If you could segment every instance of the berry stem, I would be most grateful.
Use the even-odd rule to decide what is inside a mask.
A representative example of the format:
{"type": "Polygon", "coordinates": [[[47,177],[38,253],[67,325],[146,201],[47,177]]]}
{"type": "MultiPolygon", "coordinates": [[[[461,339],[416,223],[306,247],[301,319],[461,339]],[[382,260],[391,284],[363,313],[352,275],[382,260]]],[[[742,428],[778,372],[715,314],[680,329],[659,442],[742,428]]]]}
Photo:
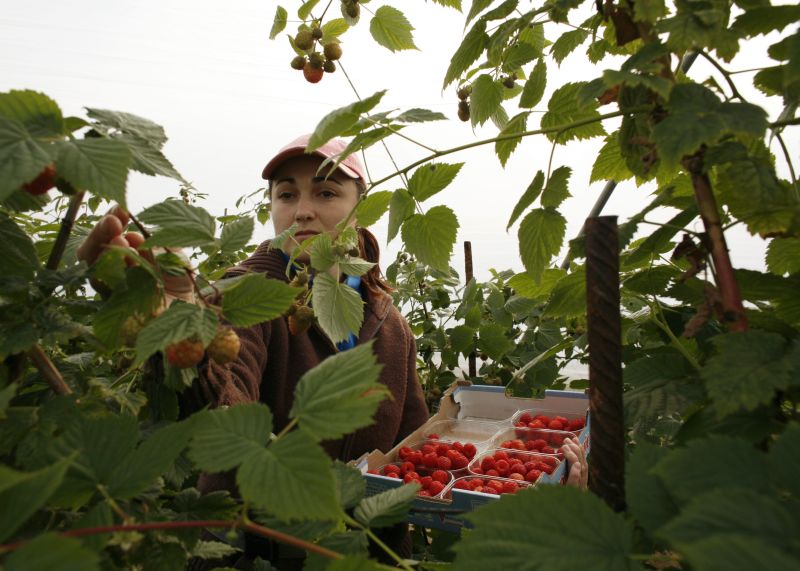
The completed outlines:
{"type": "Polygon", "coordinates": [[[398,566],[407,571],[414,571],[412,567],[408,565],[405,561],[390,548],[368,527],[363,525],[359,522],[348,515],[345,515],[345,520],[346,524],[358,529],[360,529],[376,544],[383,549],[385,553],[391,557],[396,562],[398,566]]]}
{"type": "Polygon", "coordinates": [[[68,395],[74,393],[64,380],[61,374],[50,359],[44,352],[41,346],[37,342],[32,348],[28,350],[27,354],[31,359],[39,372],[53,391],[55,393],[59,395],[68,395]]]}
{"type": "Polygon", "coordinates": [[[294,418],[275,436],[275,440],[278,440],[289,432],[298,424],[298,418],[294,418]]]}
{"type": "Polygon", "coordinates": [[[46,263],[46,268],[50,270],[57,270],[64,252],[76,218],[84,197],[86,191],[80,191],[70,197],[69,205],[60,226],[58,235],[46,263]]]}

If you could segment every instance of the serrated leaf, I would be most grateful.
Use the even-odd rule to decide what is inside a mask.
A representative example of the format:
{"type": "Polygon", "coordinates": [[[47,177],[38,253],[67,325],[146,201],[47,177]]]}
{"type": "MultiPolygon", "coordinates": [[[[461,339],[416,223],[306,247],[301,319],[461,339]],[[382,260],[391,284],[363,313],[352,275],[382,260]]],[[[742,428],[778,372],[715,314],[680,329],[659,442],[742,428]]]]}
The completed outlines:
{"type": "Polygon", "coordinates": [[[193,337],[198,338],[205,346],[214,338],[219,322],[217,315],[213,310],[195,305],[182,302],[175,302],[165,311],[149,323],[138,333],[136,341],[136,358],[135,363],[141,363],[155,353],[164,350],[172,343],[193,337]]]}
{"type": "Polygon", "coordinates": [[[720,334],[712,339],[717,352],[710,358],[701,372],[710,396],[714,401],[719,418],[742,409],[751,411],[761,404],[766,404],[774,398],[775,390],[786,388],[791,378],[791,367],[782,359],[784,351],[784,341],[780,335],[757,330],[720,334]]]}
{"type": "Polygon", "coordinates": [[[24,184],[33,180],[52,160],[46,149],[38,142],[33,139],[22,123],[14,119],[0,116],[0,200],[6,200],[13,192],[18,190],[24,184]]]}
{"type": "MultiPolygon", "coordinates": [[[[495,151],[500,161],[502,166],[505,166],[510,156],[521,141],[523,137],[513,137],[503,140],[497,141],[495,147],[495,151]]],[[[521,112],[509,121],[498,136],[509,136],[526,131],[528,112],[521,112]]]]}
{"type": "Polygon", "coordinates": [[[478,342],[479,346],[488,356],[494,360],[500,360],[504,355],[513,350],[515,346],[514,342],[505,335],[507,329],[505,326],[495,323],[491,323],[486,325],[482,325],[479,330],[479,338],[478,342]]]}
{"type": "Polygon", "coordinates": [[[447,118],[444,114],[420,108],[412,108],[401,113],[393,119],[394,121],[408,123],[418,123],[434,121],[446,120],[447,118]]]}
{"type": "Polygon", "coordinates": [[[421,262],[434,268],[444,271],[448,269],[459,226],[456,216],[449,207],[441,205],[431,208],[424,214],[415,214],[405,221],[402,228],[402,237],[407,250],[421,262]]]}
{"type": "Polygon", "coordinates": [[[0,512],[0,541],[4,541],[9,538],[40,508],[46,503],[60,485],[74,457],[70,456],[36,472],[25,474],[25,478],[18,481],[4,490],[0,495],[0,504],[3,508],[0,512]]]}
{"type": "Polygon", "coordinates": [[[573,488],[562,486],[542,486],[536,490],[526,490],[488,504],[466,516],[475,526],[475,531],[466,536],[455,546],[456,556],[454,566],[462,571],[484,570],[492,568],[519,569],[546,569],[556,571],[587,569],[611,571],[641,569],[638,563],[632,560],[632,528],[620,514],[616,514],[598,497],[573,488]],[[519,521],[534,512],[549,524],[545,528],[519,525],[519,521]],[[582,517],[577,519],[570,514],[581,513],[582,517]]]}
{"type": "Polygon", "coordinates": [[[247,458],[239,468],[236,479],[243,498],[257,508],[264,509],[284,521],[301,519],[316,520],[337,520],[342,515],[337,500],[336,484],[329,458],[323,449],[304,430],[295,430],[280,438],[268,447],[247,458]]]}
{"type": "Polygon", "coordinates": [[[324,272],[331,268],[337,261],[337,256],[334,252],[332,238],[327,234],[323,233],[314,237],[311,245],[310,262],[313,268],[319,272],[324,272]]]}
{"type": "Polygon", "coordinates": [[[508,72],[516,71],[526,64],[541,56],[541,50],[529,43],[525,42],[521,42],[514,45],[506,52],[502,67],[503,71],[508,72]]]}
{"type": "Polygon", "coordinates": [[[405,520],[407,514],[416,495],[420,488],[418,484],[406,484],[363,499],[354,510],[353,515],[359,522],[368,527],[373,528],[387,527],[405,520]]]}
{"type": "Polygon", "coordinates": [[[544,270],[549,264],[551,259],[559,252],[563,242],[566,229],[566,221],[562,215],[555,210],[539,208],[529,212],[521,222],[518,233],[520,257],[528,273],[538,282],[544,270]]]}
{"type": "Polygon", "coordinates": [[[698,571],[728,571],[732,569],[745,569],[755,571],[793,571],[797,566],[797,557],[791,553],[780,549],[773,544],[760,539],[745,537],[731,537],[726,535],[710,537],[684,547],[687,561],[698,571]]]}
{"type": "Polygon", "coordinates": [[[667,12],[664,0],[640,0],[633,6],[634,10],[633,13],[635,21],[642,22],[655,23],[660,17],[664,16],[667,12]]]}
{"type": "Polygon", "coordinates": [[[381,100],[386,91],[380,91],[367,98],[337,109],[328,114],[319,122],[310,138],[305,151],[309,154],[333,138],[339,136],[357,122],[361,114],[372,110],[381,100]]]}
{"type": "Polygon", "coordinates": [[[755,36],[768,33],[776,30],[780,31],[785,27],[794,23],[800,18],[800,7],[793,5],[786,5],[770,6],[764,6],[750,7],[744,12],[738,15],[731,27],[733,30],[743,32],[749,36],[755,36]]]}
{"type": "Polygon", "coordinates": [[[0,115],[18,121],[23,124],[29,133],[35,138],[58,138],[65,134],[65,125],[61,110],[56,102],[46,95],[32,90],[12,90],[6,93],[0,93],[0,115]]]}
{"type": "Polygon", "coordinates": [[[446,72],[442,88],[444,89],[465,72],[480,56],[483,52],[488,41],[488,36],[486,33],[486,22],[482,21],[478,21],[470,30],[466,35],[453,56],[446,72]]]}
{"type": "Polygon", "coordinates": [[[625,488],[627,505],[630,512],[644,529],[651,533],[662,526],[678,513],[678,509],[660,479],[651,472],[652,468],[669,453],[668,449],[655,446],[645,442],[638,443],[626,463],[625,472],[625,488]]]}
{"type": "Polygon", "coordinates": [[[175,247],[206,246],[214,243],[214,237],[216,225],[214,219],[205,209],[187,204],[181,200],[168,200],[149,207],[140,213],[139,218],[143,223],[155,226],[150,237],[146,241],[146,245],[151,246],[175,247]]]}
{"type": "Polygon", "coordinates": [[[556,283],[544,311],[544,315],[551,317],[575,317],[584,315],[586,312],[586,278],[584,268],[580,268],[567,275],[556,283]]]}
{"type": "Polygon", "coordinates": [[[561,143],[576,139],[580,140],[605,135],[605,131],[599,120],[592,121],[600,116],[597,110],[597,101],[581,105],[577,105],[577,95],[586,82],[578,82],[576,83],[568,83],[555,90],[548,103],[548,110],[543,116],[540,124],[542,128],[553,128],[570,124],[581,121],[588,121],[586,124],[559,132],[554,131],[547,133],[547,139],[561,143]]]}
{"type": "Polygon", "coordinates": [[[449,333],[449,340],[454,351],[463,353],[472,348],[475,334],[475,330],[472,328],[465,325],[460,325],[453,328],[449,333]]]}
{"type": "Polygon", "coordinates": [[[320,326],[333,343],[338,343],[349,338],[351,334],[357,335],[363,322],[364,314],[363,307],[364,303],[359,294],[352,288],[336,280],[328,274],[316,275],[312,289],[312,300],[314,311],[320,326]]]}
{"type": "Polygon", "coordinates": [[[620,182],[628,179],[634,176],[627,166],[626,162],[622,155],[618,140],[619,132],[615,132],[607,137],[605,143],[599,152],[593,166],[590,178],[590,182],[603,181],[601,180],[620,182]]]}
{"type": "Polygon", "coordinates": [[[24,571],[54,569],[61,571],[100,571],[99,558],[96,552],[86,548],[79,539],[67,537],[53,533],[47,533],[37,537],[7,557],[4,563],[4,570],[9,571],[24,571]]]}
{"type": "Polygon", "coordinates": [[[768,458],[770,479],[777,488],[790,491],[796,498],[800,498],[800,424],[792,421],[771,447],[768,458]]]}
{"type": "Polygon", "coordinates": [[[681,229],[686,227],[697,215],[697,210],[696,206],[692,205],[687,208],[673,217],[639,244],[637,248],[625,258],[624,263],[628,266],[633,266],[651,258],[653,254],[663,252],[671,248],[671,240],[681,229]]]}
{"type": "Polygon", "coordinates": [[[396,236],[405,220],[414,213],[415,202],[413,198],[407,190],[402,188],[394,191],[390,200],[390,207],[388,231],[388,236],[387,241],[391,241],[396,236]]]}
{"type": "Polygon", "coordinates": [[[589,31],[581,29],[574,29],[566,32],[560,35],[556,41],[552,44],[550,54],[559,66],[566,57],[586,40],[589,36],[589,31]]]}
{"type": "Polygon", "coordinates": [[[347,257],[346,259],[342,260],[338,263],[339,271],[348,276],[362,276],[369,272],[376,264],[374,263],[368,262],[360,258],[354,257],[347,257]]]}
{"type": "Polygon", "coordinates": [[[32,279],[40,264],[36,250],[30,238],[12,219],[0,214],[0,241],[3,245],[3,254],[0,258],[0,275],[5,276],[18,275],[28,280],[32,279]]]}
{"type": "Polygon", "coordinates": [[[242,277],[233,287],[226,290],[223,297],[222,306],[223,314],[226,320],[236,327],[248,327],[277,318],[284,313],[291,305],[294,299],[302,290],[291,286],[279,280],[266,278],[263,274],[253,274],[242,277]]]}
{"type": "Polygon", "coordinates": [[[547,81],[547,69],[543,59],[539,59],[531,72],[529,77],[525,84],[520,98],[519,105],[522,108],[531,108],[538,104],[541,100],[545,90],[547,81]]]}
{"type": "Polygon", "coordinates": [[[377,382],[382,366],[378,364],[373,353],[372,344],[368,343],[330,357],[304,375],[296,386],[294,403],[289,414],[291,418],[298,418],[301,427],[318,440],[335,439],[372,423],[372,418],[378,406],[388,396],[388,388],[377,382]]]}
{"type": "Polygon", "coordinates": [[[393,191],[380,191],[369,193],[364,199],[359,202],[356,211],[356,218],[359,226],[366,227],[373,225],[385,214],[388,209],[393,196],[393,191]]]}
{"type": "Polygon", "coordinates": [[[160,149],[167,140],[163,127],[150,120],[130,113],[96,108],[86,108],[88,117],[89,117],[97,122],[100,126],[116,130],[144,139],[160,149]]]}
{"type": "Polygon", "coordinates": [[[335,479],[336,479],[339,503],[343,509],[350,509],[356,506],[364,497],[366,490],[366,482],[360,470],[352,466],[337,460],[333,466],[335,479]]]}
{"type": "Polygon", "coordinates": [[[746,441],[723,436],[712,436],[705,438],[692,440],[683,448],[674,450],[653,468],[653,473],[658,475],[673,497],[680,503],[687,502],[703,492],[727,488],[760,489],[768,478],[766,460],[765,456],[746,441]]]}
{"type": "Polygon", "coordinates": [[[473,126],[482,125],[496,113],[503,100],[503,86],[494,80],[490,74],[482,74],[472,83],[472,92],[470,96],[470,101],[471,121],[473,126]]]}
{"type": "Polygon", "coordinates": [[[777,275],[792,274],[800,272],[800,239],[788,237],[790,238],[776,238],[771,241],[767,249],[766,263],[769,271],[777,275]]]}
{"type": "Polygon", "coordinates": [[[526,273],[517,274],[510,278],[507,283],[519,295],[529,299],[536,299],[548,296],[557,282],[566,275],[566,271],[558,268],[550,268],[545,269],[539,281],[534,280],[533,277],[526,273]]]}
{"type": "Polygon", "coordinates": [[[224,543],[216,541],[207,541],[199,540],[191,551],[191,557],[198,557],[204,559],[217,559],[240,552],[240,550],[227,543],[224,543]]]}
{"type": "Polygon", "coordinates": [[[568,189],[568,181],[572,171],[570,167],[564,166],[560,166],[551,173],[541,197],[541,206],[546,207],[558,208],[565,199],[571,196],[568,189]]]}
{"type": "Polygon", "coordinates": [[[403,13],[399,10],[391,6],[385,5],[378,8],[375,12],[370,24],[370,31],[375,41],[379,44],[393,52],[402,50],[413,49],[417,49],[414,43],[412,34],[413,28],[403,13]]]}
{"type": "Polygon", "coordinates": [[[319,2],[319,0],[306,0],[299,8],[297,13],[299,18],[302,20],[306,20],[314,8],[319,2]]]}
{"type": "Polygon", "coordinates": [[[249,217],[244,217],[233,221],[227,224],[222,228],[219,246],[219,252],[222,254],[230,254],[237,253],[247,245],[251,238],[254,230],[254,220],[249,217]]]}
{"type": "MultiPolygon", "coordinates": [[[[156,279],[148,272],[140,267],[127,269],[124,275],[124,280],[114,284],[114,288],[111,298],[107,300],[96,314],[92,323],[95,336],[109,348],[117,347],[120,342],[120,331],[125,320],[129,317],[137,313],[143,316],[150,315],[158,304],[160,300],[156,279]]],[[[100,260],[109,258],[106,253],[100,260]]]]}
{"type": "Polygon", "coordinates": [[[648,266],[625,279],[624,286],[627,290],[648,295],[659,295],[664,294],[669,286],[671,281],[678,279],[681,273],[677,268],[670,266],[648,266]]]}
{"type": "Polygon", "coordinates": [[[195,429],[190,446],[189,456],[200,469],[212,472],[229,470],[239,466],[242,462],[260,454],[270,439],[270,435],[273,429],[273,420],[271,412],[267,406],[261,403],[245,403],[228,408],[203,412],[195,422],[195,429]]]}
{"type": "Polygon", "coordinates": [[[323,36],[320,42],[324,45],[336,40],[340,36],[350,28],[344,18],[334,18],[322,25],[323,36]]]}
{"type": "Polygon", "coordinates": [[[279,5],[276,10],[269,36],[270,40],[274,40],[278,35],[278,34],[284,30],[287,24],[288,16],[286,9],[279,5]]]}
{"type": "Polygon", "coordinates": [[[126,144],[131,154],[132,159],[130,168],[147,175],[154,176],[158,175],[172,178],[181,181],[185,181],[182,177],[162,152],[153,144],[132,135],[122,134],[124,135],[114,136],[113,140],[120,141],[126,144]]]}
{"type": "Polygon", "coordinates": [[[543,171],[539,170],[513,209],[512,213],[506,228],[507,232],[510,228],[519,217],[538,197],[542,190],[544,182],[544,175],[543,171]]]}
{"type": "Polygon", "coordinates": [[[417,168],[412,175],[408,182],[408,192],[419,202],[424,201],[447,187],[455,178],[458,174],[464,163],[449,164],[445,163],[428,163],[417,168]]]}

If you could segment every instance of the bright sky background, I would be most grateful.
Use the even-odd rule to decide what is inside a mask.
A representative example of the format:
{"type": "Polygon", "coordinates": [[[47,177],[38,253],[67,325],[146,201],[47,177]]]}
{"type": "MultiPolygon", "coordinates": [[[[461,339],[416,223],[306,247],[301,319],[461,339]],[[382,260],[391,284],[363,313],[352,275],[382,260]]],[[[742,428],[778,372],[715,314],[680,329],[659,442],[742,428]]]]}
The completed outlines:
{"type": "MultiPolygon", "coordinates": [[[[144,116],[164,126],[169,139],[164,151],[179,171],[209,198],[203,205],[216,215],[233,209],[236,198],[262,187],[260,172],[267,159],[296,135],[311,131],[327,112],[357,99],[340,70],[313,86],[288,65],[293,55],[285,35],[296,31],[296,21],[275,41],[267,39],[277,3],[273,1],[239,0],[230,3],[207,0],[0,0],[0,91],[28,88],[42,91],[56,100],[66,115],[83,115],[82,106],[121,110],[144,116]]],[[[440,91],[445,69],[462,36],[464,15],[421,0],[390,2],[404,11],[414,26],[418,51],[392,53],[374,43],[369,34],[369,14],[365,8],[358,26],[343,36],[343,63],[361,97],[388,88],[379,110],[423,107],[444,113],[453,120],[409,127],[403,132],[433,148],[445,149],[498,133],[491,123],[475,131],[456,119],[456,90],[440,91]]],[[[461,226],[452,264],[463,271],[462,240],[471,240],[477,278],[489,279],[489,268],[522,270],[517,250],[516,227],[509,233],[504,230],[512,208],[538,169],[546,170],[551,145],[542,137],[525,139],[503,170],[490,145],[445,158],[449,162],[467,162],[455,182],[425,205],[446,203],[455,209],[461,226]]],[[[588,184],[591,168],[602,139],[557,148],[552,168],[565,164],[573,168],[570,186],[573,197],[563,205],[570,238],[577,233],[604,183],[588,184]]],[[[178,193],[178,186],[173,180],[135,175],[128,182],[129,201],[134,212],[178,193]]],[[[567,82],[593,79],[601,74],[578,49],[561,66],[549,69],[545,103],[554,88],[567,82]]],[[[630,181],[620,184],[603,213],[620,215],[621,221],[647,203],[650,190],[630,181]]],[[[762,267],[765,243],[738,228],[728,234],[735,266],[762,267]]],[[[400,167],[424,156],[428,152],[397,137],[387,143],[400,167]]],[[[394,170],[382,147],[378,144],[367,152],[368,168],[377,179],[394,170]]],[[[752,58],[770,44],[762,38],[726,67],[740,70],[758,65],[752,58]]],[[[764,105],[765,99],[750,86],[752,74],[740,74],[740,91],[753,101],[764,105]]],[[[800,156],[797,131],[787,130],[785,137],[795,160],[800,156]]],[[[713,71],[699,58],[690,75],[701,80],[713,71]]],[[[782,109],[779,98],[766,101],[770,118],[774,120],[782,109]]],[[[398,238],[384,250],[384,268],[400,245],[398,238]]],[[[372,229],[386,244],[386,217],[372,229]]],[[[300,0],[280,2],[294,18],[300,0]]],[[[256,230],[259,238],[272,236],[270,224],[256,230]]],[[[375,0],[364,7],[374,9],[386,2],[375,0]]],[[[779,170],[787,172],[780,153],[779,170]]],[[[382,189],[397,189],[398,180],[382,189]]],[[[529,129],[537,125],[535,116],[529,120],[529,129]]],[[[555,41],[554,31],[548,31],[547,40],[555,41]]],[[[512,117],[517,108],[506,106],[512,117]]],[[[330,8],[337,15],[338,1],[330,8]]]]}

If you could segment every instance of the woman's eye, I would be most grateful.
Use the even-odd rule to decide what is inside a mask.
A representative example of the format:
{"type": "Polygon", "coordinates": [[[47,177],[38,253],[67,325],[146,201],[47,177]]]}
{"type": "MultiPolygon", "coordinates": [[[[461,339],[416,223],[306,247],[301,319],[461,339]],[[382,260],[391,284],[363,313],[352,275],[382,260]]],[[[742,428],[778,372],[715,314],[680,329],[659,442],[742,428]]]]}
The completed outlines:
{"type": "Polygon", "coordinates": [[[337,195],[336,194],[333,190],[324,189],[320,191],[319,195],[324,198],[328,199],[333,198],[337,195]]]}

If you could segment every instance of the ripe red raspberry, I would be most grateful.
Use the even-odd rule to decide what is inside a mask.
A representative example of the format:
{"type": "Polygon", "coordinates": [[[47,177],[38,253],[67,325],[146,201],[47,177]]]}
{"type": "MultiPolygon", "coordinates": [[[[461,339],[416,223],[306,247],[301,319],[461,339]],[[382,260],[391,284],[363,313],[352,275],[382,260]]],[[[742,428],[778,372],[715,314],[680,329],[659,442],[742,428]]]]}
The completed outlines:
{"type": "Polygon", "coordinates": [[[557,415],[554,420],[556,420],[560,422],[565,426],[568,425],[569,421],[567,418],[559,415],[557,415]]]}
{"type": "Polygon", "coordinates": [[[471,472],[475,473],[476,474],[484,474],[484,470],[480,467],[478,466],[471,468],[471,472]]]}
{"type": "Polygon", "coordinates": [[[429,497],[432,495],[428,490],[422,489],[417,493],[417,496],[424,497],[429,497]]]}
{"type": "Polygon", "coordinates": [[[23,184],[23,189],[30,194],[35,196],[42,195],[55,186],[56,169],[54,165],[50,164],[45,167],[34,179],[27,183],[23,184]]]}
{"type": "Polygon", "coordinates": [[[543,439],[537,439],[532,441],[533,443],[533,448],[540,451],[547,447],[547,442],[543,439]]]}
{"type": "Polygon", "coordinates": [[[379,475],[379,474],[378,470],[374,469],[368,469],[367,472],[368,474],[379,475]]]}
{"type": "Polygon", "coordinates": [[[547,427],[547,426],[542,420],[536,419],[534,420],[528,424],[528,427],[534,429],[542,429],[547,427]]]}
{"type": "Polygon", "coordinates": [[[398,456],[403,460],[407,460],[409,456],[413,453],[412,449],[406,446],[402,447],[398,450],[398,456]]]}
{"type": "Polygon", "coordinates": [[[507,460],[501,459],[496,461],[495,466],[496,470],[501,474],[504,474],[508,472],[509,464],[507,460]]]}
{"type": "Polygon", "coordinates": [[[444,456],[439,456],[437,459],[437,465],[440,469],[445,470],[450,470],[452,466],[452,461],[448,457],[444,456]]]}
{"type": "Polygon", "coordinates": [[[471,443],[468,443],[464,445],[463,450],[464,455],[469,459],[471,459],[475,457],[477,451],[475,445],[471,443]]]}
{"type": "Polygon", "coordinates": [[[391,478],[400,479],[400,475],[397,473],[388,473],[384,476],[391,478]]]}
{"type": "Polygon", "coordinates": [[[484,486],[476,485],[475,484],[472,488],[473,493],[474,492],[487,493],[489,493],[484,490],[486,490],[484,486]]]}
{"type": "Polygon", "coordinates": [[[436,446],[436,454],[439,456],[446,456],[447,452],[450,450],[450,446],[446,444],[440,444],[436,446]]]}
{"type": "Polygon", "coordinates": [[[194,339],[187,339],[171,344],[166,349],[166,356],[169,363],[173,366],[179,368],[188,368],[194,366],[202,360],[204,353],[204,347],[201,341],[194,339]]]}
{"type": "Polygon", "coordinates": [[[424,489],[425,488],[429,488],[431,484],[434,480],[431,476],[425,476],[421,478],[420,482],[424,489]]]}
{"type": "Polygon", "coordinates": [[[409,456],[408,461],[412,462],[416,465],[423,465],[423,453],[420,451],[415,451],[409,456]]]}
{"type": "Polygon", "coordinates": [[[427,438],[431,440],[437,440],[440,438],[438,434],[432,433],[428,435],[427,438]]]}
{"type": "Polygon", "coordinates": [[[445,470],[436,470],[432,472],[431,477],[434,480],[445,484],[449,482],[450,476],[445,470]]]}
{"type": "Polygon", "coordinates": [[[568,426],[569,430],[574,431],[580,430],[584,428],[585,424],[584,418],[575,418],[577,419],[570,420],[568,426]]]}
{"type": "Polygon", "coordinates": [[[529,411],[528,413],[527,411],[521,414],[518,420],[520,422],[527,424],[533,420],[533,418],[529,411]]]}
{"type": "Polygon", "coordinates": [[[391,473],[399,473],[401,472],[401,468],[395,465],[391,464],[384,467],[384,474],[387,475],[391,473]]]}
{"type": "Polygon", "coordinates": [[[495,469],[489,469],[491,470],[486,470],[485,473],[486,476],[490,476],[497,477],[502,475],[495,469]]]}
{"type": "Polygon", "coordinates": [[[548,446],[544,446],[546,447],[542,448],[541,452],[547,454],[553,454],[556,452],[555,451],[552,447],[548,446]]]}
{"type": "Polygon", "coordinates": [[[548,428],[552,430],[561,430],[565,427],[564,426],[559,420],[551,420],[548,424],[548,428]]]}
{"type": "Polygon", "coordinates": [[[504,482],[503,485],[503,493],[507,493],[511,494],[515,493],[518,489],[518,487],[516,483],[512,482],[504,482]]]}
{"type": "Polygon", "coordinates": [[[529,471],[528,471],[525,477],[525,480],[532,483],[537,481],[541,475],[541,471],[534,469],[529,471]]]}
{"type": "Polygon", "coordinates": [[[219,329],[215,337],[209,345],[207,349],[209,357],[217,363],[223,365],[234,361],[238,356],[240,349],[240,340],[237,334],[229,327],[224,327],[219,329]]]}
{"type": "Polygon", "coordinates": [[[550,444],[555,447],[559,447],[563,444],[564,438],[561,434],[553,434],[550,439],[550,444]]]}
{"type": "Polygon", "coordinates": [[[518,461],[513,464],[510,465],[509,469],[509,473],[525,473],[525,468],[523,464],[518,461]]]}
{"type": "Polygon", "coordinates": [[[502,491],[503,487],[503,482],[502,482],[498,480],[489,480],[485,485],[486,488],[492,488],[498,491],[502,491]]]}
{"type": "Polygon", "coordinates": [[[459,479],[454,483],[453,487],[457,489],[465,489],[467,490],[472,489],[468,480],[459,479]]]}
{"type": "Polygon", "coordinates": [[[495,460],[508,460],[509,456],[505,451],[498,451],[493,454],[495,460]]]}
{"type": "Polygon", "coordinates": [[[452,449],[457,451],[463,453],[464,446],[461,442],[457,441],[452,443],[452,449]]]}
{"type": "Polygon", "coordinates": [[[405,483],[409,483],[413,481],[419,482],[420,481],[420,477],[418,473],[413,471],[406,473],[403,478],[404,482],[405,483]]]}
{"type": "Polygon", "coordinates": [[[324,70],[320,67],[321,68],[316,68],[311,65],[310,62],[306,62],[303,68],[303,73],[306,80],[311,83],[318,83],[322,78],[324,74],[324,70]]]}
{"type": "Polygon", "coordinates": [[[423,459],[423,463],[426,467],[431,468],[438,468],[438,457],[434,452],[424,455],[423,459]]]}
{"type": "Polygon", "coordinates": [[[489,456],[486,457],[484,457],[481,461],[481,467],[483,470],[487,470],[495,467],[495,461],[493,457],[489,456]]]}
{"type": "Polygon", "coordinates": [[[498,495],[502,492],[499,492],[495,489],[491,487],[487,486],[480,490],[484,493],[495,495],[498,495]]]}
{"type": "Polygon", "coordinates": [[[550,456],[544,456],[546,457],[542,457],[541,462],[549,466],[554,467],[557,465],[557,460],[554,458],[550,456]]]}
{"type": "Polygon", "coordinates": [[[545,426],[549,424],[551,420],[548,416],[542,415],[537,415],[534,419],[534,420],[538,420],[544,424],[545,426]]]}
{"type": "Polygon", "coordinates": [[[521,473],[517,472],[511,472],[507,477],[514,480],[523,481],[525,478],[521,473]]]}
{"type": "Polygon", "coordinates": [[[399,470],[400,473],[404,475],[405,474],[409,472],[414,472],[415,470],[415,466],[413,463],[406,461],[407,462],[403,462],[399,470]]]}
{"type": "Polygon", "coordinates": [[[456,457],[451,459],[452,463],[452,469],[456,470],[465,468],[469,463],[469,459],[464,455],[459,453],[456,457]]]}
{"type": "Polygon", "coordinates": [[[436,452],[436,448],[434,445],[428,444],[424,444],[421,448],[421,452],[425,455],[436,452]]]}
{"type": "Polygon", "coordinates": [[[429,491],[432,496],[435,496],[442,492],[444,488],[444,484],[438,481],[433,481],[428,488],[429,491]]]}

